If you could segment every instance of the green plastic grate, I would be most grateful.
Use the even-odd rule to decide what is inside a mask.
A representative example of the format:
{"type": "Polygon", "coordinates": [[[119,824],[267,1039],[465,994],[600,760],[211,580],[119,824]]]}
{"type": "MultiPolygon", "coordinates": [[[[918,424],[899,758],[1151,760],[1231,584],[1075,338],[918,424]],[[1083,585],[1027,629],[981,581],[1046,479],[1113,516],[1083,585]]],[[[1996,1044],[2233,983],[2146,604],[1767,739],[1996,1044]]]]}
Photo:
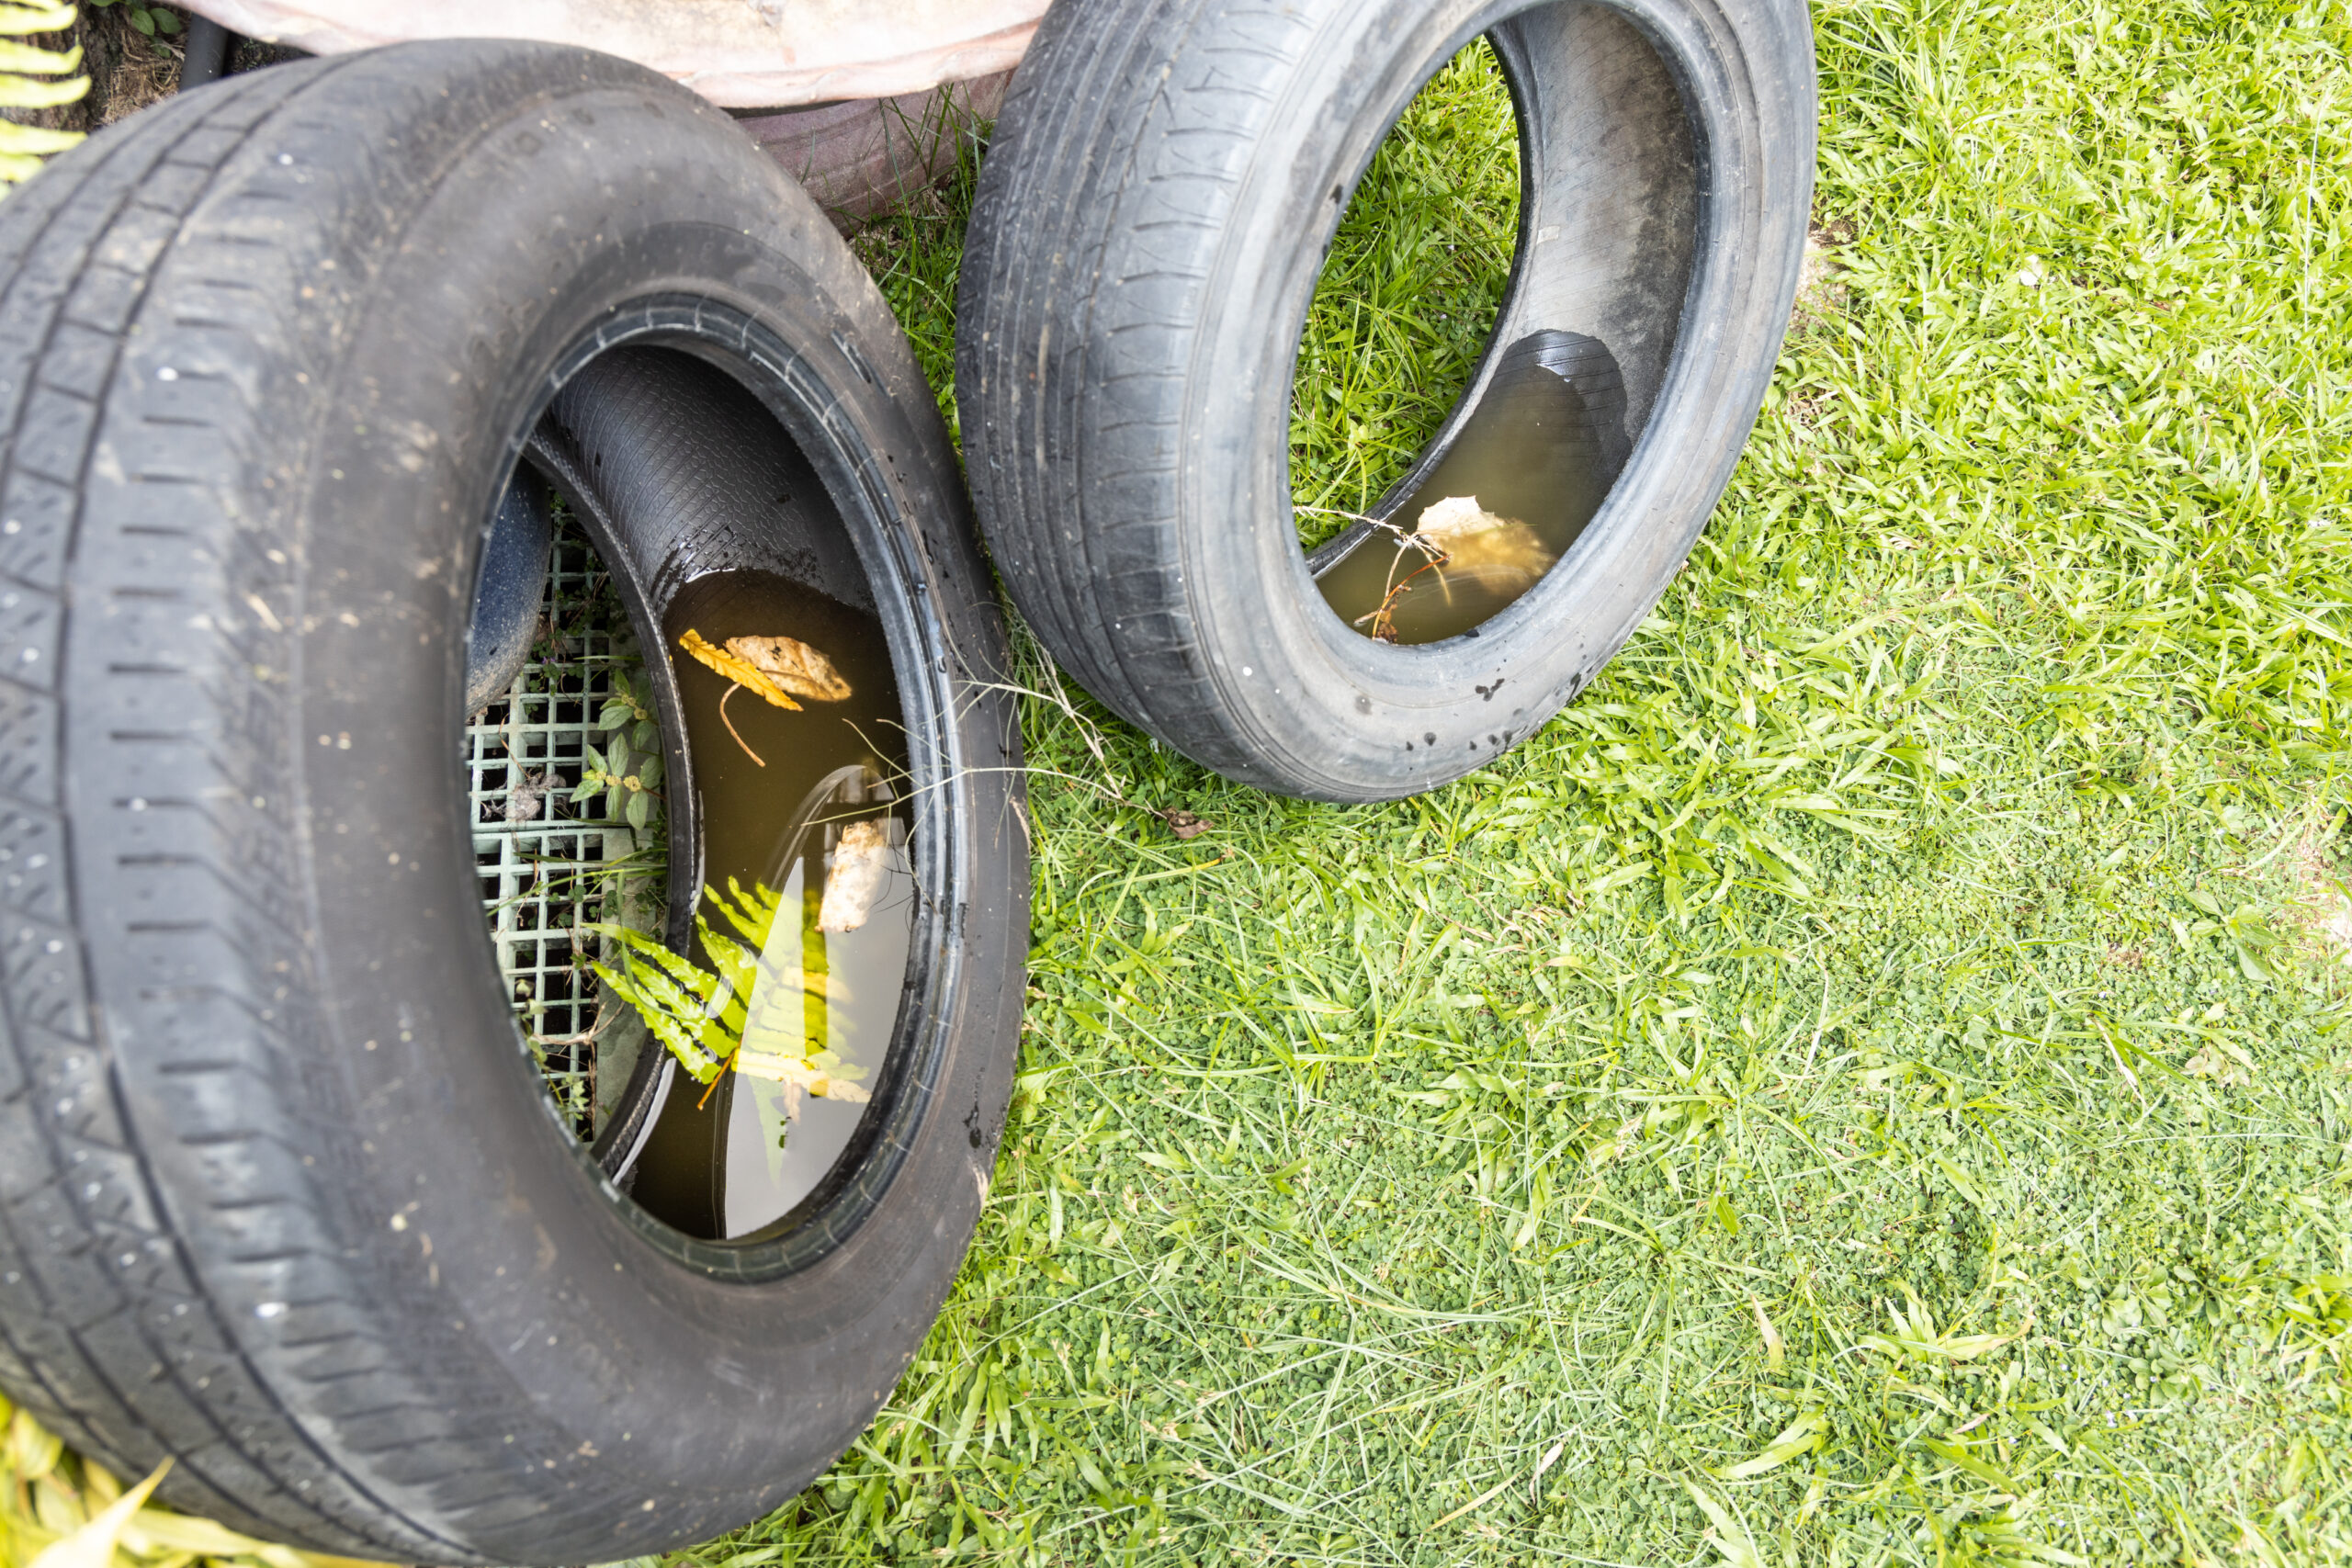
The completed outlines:
{"type": "Polygon", "coordinates": [[[649,930],[648,890],[659,887],[661,822],[640,834],[606,817],[601,792],[572,804],[586,750],[606,739],[597,722],[618,673],[633,673],[643,662],[619,603],[594,552],[576,529],[559,521],[532,657],[504,695],[473,716],[463,733],[478,881],[491,934],[518,1022],[539,1061],[555,1102],[581,1137],[593,1136],[620,1084],[598,1082],[599,1045],[608,1076],[637,1042],[616,1039],[616,1028],[638,1032],[633,1013],[607,995],[587,964],[599,954],[598,939],[581,929],[591,921],[621,920],[649,930]]]}

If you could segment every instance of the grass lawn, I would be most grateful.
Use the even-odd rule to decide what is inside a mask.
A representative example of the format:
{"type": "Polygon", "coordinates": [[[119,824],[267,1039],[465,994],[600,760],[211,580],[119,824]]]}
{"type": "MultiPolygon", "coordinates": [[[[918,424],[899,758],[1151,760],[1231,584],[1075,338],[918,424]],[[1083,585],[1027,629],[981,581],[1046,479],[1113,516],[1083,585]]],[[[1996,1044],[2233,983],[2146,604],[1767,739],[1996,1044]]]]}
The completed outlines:
{"type": "MultiPolygon", "coordinates": [[[[1451,789],[1395,806],[1336,809],[1230,787],[1114,723],[1039,663],[1030,705],[1037,914],[1023,1068],[995,1188],[969,1262],[938,1326],[873,1429],[801,1500],[677,1563],[2321,1563],[2352,1558],[2352,934],[2344,764],[2352,714],[2352,92],[2343,6],[2266,0],[1821,0],[1823,265],[1732,490],[1667,602],[1589,693],[1522,747],[1451,789]],[[1214,822],[1187,843],[1105,792],[1214,822]]],[[[1507,99],[1474,51],[1417,107],[1352,209],[1315,310],[1293,437],[1298,500],[1356,510],[1403,468],[1476,355],[1498,291],[1515,179],[1507,99]]],[[[944,390],[959,211],[891,221],[860,241],[944,390]]]]}
{"type": "MultiPolygon", "coordinates": [[[[2352,706],[2350,118],[2343,9],[2245,0],[2018,5],[1833,0],[1815,6],[1824,89],[1818,220],[1828,259],[1731,491],[1659,614],[1576,706],[1497,765],[1429,798],[1363,809],[1272,801],[1221,783],[1072,700],[1030,704],[1038,904],[1023,1077],[989,1214],[944,1320],[873,1431],[800,1503],[696,1556],[708,1564],[929,1561],[1409,1563],[2313,1562],[2352,1560],[2352,1046],[2344,761],[2352,706]],[[1187,844],[1095,784],[1217,824],[1187,844]]],[[[1481,57],[1443,77],[1358,199],[1316,306],[1293,434],[1298,500],[1354,510],[1401,469],[1476,354],[1498,288],[1515,179],[1507,103],[1481,57]]],[[[945,386],[956,216],[871,234],[865,248],[945,386]]]]}

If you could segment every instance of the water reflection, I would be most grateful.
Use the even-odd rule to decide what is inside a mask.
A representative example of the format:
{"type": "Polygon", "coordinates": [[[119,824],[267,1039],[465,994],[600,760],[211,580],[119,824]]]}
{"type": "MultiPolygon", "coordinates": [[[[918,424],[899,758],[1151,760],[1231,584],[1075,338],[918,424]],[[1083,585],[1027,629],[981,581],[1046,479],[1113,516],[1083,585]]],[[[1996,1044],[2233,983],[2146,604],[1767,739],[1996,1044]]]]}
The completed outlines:
{"type": "Polygon", "coordinates": [[[651,1130],[623,1182],[641,1207],[685,1234],[708,1239],[742,1238],[775,1224],[817,1189],[851,1142],[882,1072],[905,976],[914,914],[914,884],[894,779],[905,778],[898,695],[880,627],[873,617],[767,573],[732,572],[695,581],[681,591],[665,615],[665,642],[674,650],[688,628],[714,646],[733,638],[791,636],[826,655],[850,690],[839,702],[806,701],[797,712],[741,695],[723,712],[730,682],[698,660],[673,655],[701,809],[702,863],[696,883],[724,889],[729,879],[781,896],[757,957],[737,1066],[706,1087],[669,1062],[651,1130]],[[871,880],[851,929],[823,930],[827,877],[852,857],[871,880]]]}
{"type": "Polygon", "coordinates": [[[1603,343],[1582,334],[1547,330],[1523,337],[1505,350],[1483,397],[1437,465],[1385,519],[1391,527],[1360,525],[1324,555],[1317,576],[1327,604],[1363,636],[1417,645],[1462,635],[1516,599],[1568,551],[1596,513],[1629,456],[1624,389],[1617,361],[1603,343]]]}

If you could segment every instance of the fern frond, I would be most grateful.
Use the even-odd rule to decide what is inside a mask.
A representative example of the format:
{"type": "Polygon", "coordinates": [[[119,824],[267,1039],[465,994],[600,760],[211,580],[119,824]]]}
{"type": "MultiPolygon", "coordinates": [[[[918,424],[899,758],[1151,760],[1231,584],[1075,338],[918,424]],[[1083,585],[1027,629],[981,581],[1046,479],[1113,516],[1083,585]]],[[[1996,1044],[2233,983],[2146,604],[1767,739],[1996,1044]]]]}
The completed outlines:
{"type": "Polygon", "coordinates": [[[0,4],[0,35],[17,35],[63,30],[74,26],[76,17],[75,6],[69,3],[45,5],[0,4]]]}
{"type": "Polygon", "coordinates": [[[697,1041],[695,1030],[681,1021],[671,1010],[653,999],[631,981],[629,974],[595,963],[591,969],[610,987],[615,995],[629,1004],[646,1022],[650,1031],[698,1081],[709,1082],[722,1064],[707,1054],[697,1041]]]}
{"type": "MultiPolygon", "coordinates": [[[[38,108],[60,107],[80,101],[91,88],[90,77],[78,73],[85,55],[79,44],[60,51],[6,39],[17,36],[70,29],[75,24],[76,9],[72,4],[39,5],[0,3],[0,107],[38,108]]],[[[83,134],[0,121],[0,197],[6,196],[8,186],[37,175],[48,154],[63,151],[84,140],[83,134]]]]}
{"type": "Polygon", "coordinates": [[[28,72],[39,74],[63,74],[78,72],[85,52],[79,44],[62,51],[51,51],[28,45],[0,40],[0,72],[28,72]]]}
{"type": "Polygon", "coordinates": [[[582,930],[616,940],[633,963],[638,957],[648,959],[667,972],[676,982],[694,990],[698,1000],[707,999],[716,978],[646,934],[623,926],[593,922],[583,924],[582,930]]]}
{"type": "Polygon", "coordinates": [[[727,896],[707,886],[706,897],[756,950],[764,950],[782,900],[781,893],[758,884],[748,893],[732,875],[729,880],[727,896]]]}
{"type": "Polygon", "coordinates": [[[22,76],[0,74],[0,107],[56,107],[78,101],[89,90],[90,79],[85,76],[77,76],[63,82],[48,82],[22,76]]]}
{"type": "Polygon", "coordinates": [[[694,1078],[707,1085],[729,1068],[802,1089],[820,1097],[862,1103],[868,1096],[854,1082],[865,1071],[842,1060],[808,1038],[806,1007],[812,995],[834,1002],[848,1000],[847,985],[827,972],[785,971],[768,963],[763,954],[786,902],[782,893],[758,883],[747,890],[731,877],[726,892],[706,886],[704,898],[747,942],[724,934],[700,914],[694,923],[707,966],[697,966],[643,932],[596,922],[582,928],[612,939],[620,948],[621,965],[593,964],[616,998],[629,1004],[694,1078]]]}
{"type": "Polygon", "coordinates": [[[0,121],[0,154],[34,157],[33,168],[38,168],[40,156],[64,150],[85,140],[85,133],[24,126],[7,121],[0,121]]]}

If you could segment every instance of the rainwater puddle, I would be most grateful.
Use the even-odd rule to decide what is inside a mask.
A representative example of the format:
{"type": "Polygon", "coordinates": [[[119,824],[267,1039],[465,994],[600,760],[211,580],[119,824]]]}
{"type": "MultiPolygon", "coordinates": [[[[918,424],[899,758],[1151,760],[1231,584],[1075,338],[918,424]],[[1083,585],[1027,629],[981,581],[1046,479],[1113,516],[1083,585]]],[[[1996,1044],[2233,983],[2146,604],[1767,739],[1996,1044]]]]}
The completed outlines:
{"type": "Polygon", "coordinates": [[[1317,574],[1325,600],[1344,622],[1365,636],[1405,644],[1429,643],[1464,634],[1513,602],[1569,551],[1600,507],[1628,455],[1623,384],[1615,358],[1602,343],[1581,334],[1549,330],[1526,336],[1506,350],[1479,403],[1434,468],[1383,519],[1406,535],[1426,534],[1444,559],[1385,529],[1361,525],[1334,546],[1317,574]]]}
{"type": "MultiPolygon", "coordinates": [[[[746,894],[733,923],[706,897],[698,913],[755,962],[747,996],[722,994],[741,1008],[741,1056],[707,1086],[670,1062],[650,1133],[622,1180],[641,1208],[684,1233],[702,1239],[741,1239],[776,1224],[817,1189],[852,1142],[883,1073],[904,981],[916,903],[900,797],[907,774],[899,695],[879,622],[779,576],[741,570],[702,577],[680,590],[666,612],[662,643],[674,667],[701,818],[699,876],[673,883],[746,894]],[[690,629],[714,650],[740,638],[791,637],[823,654],[850,690],[838,701],[799,696],[800,711],[788,711],[730,681],[680,648],[690,629]],[[848,930],[822,931],[829,872],[834,871],[836,907],[866,894],[864,918],[848,930]]],[[[697,967],[723,969],[696,941],[697,967]]]]}

